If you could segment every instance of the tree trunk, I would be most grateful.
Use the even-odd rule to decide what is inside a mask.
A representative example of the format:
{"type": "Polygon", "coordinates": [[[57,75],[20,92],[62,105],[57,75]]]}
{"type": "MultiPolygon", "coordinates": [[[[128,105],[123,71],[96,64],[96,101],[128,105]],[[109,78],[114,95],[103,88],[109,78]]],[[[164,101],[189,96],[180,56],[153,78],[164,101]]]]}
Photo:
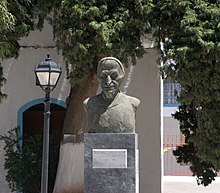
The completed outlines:
{"type": "Polygon", "coordinates": [[[79,86],[72,87],[68,101],[68,106],[67,111],[65,117],[63,131],[63,139],[61,143],[60,149],[60,153],[59,162],[58,166],[56,179],[53,193],[83,193],[83,185],[84,177],[83,172],[84,164],[83,159],[84,155],[83,150],[84,143],[83,142],[83,134],[86,130],[85,112],[83,108],[83,101],[87,98],[96,94],[97,89],[98,85],[94,71],[89,74],[87,79],[79,86]]]}

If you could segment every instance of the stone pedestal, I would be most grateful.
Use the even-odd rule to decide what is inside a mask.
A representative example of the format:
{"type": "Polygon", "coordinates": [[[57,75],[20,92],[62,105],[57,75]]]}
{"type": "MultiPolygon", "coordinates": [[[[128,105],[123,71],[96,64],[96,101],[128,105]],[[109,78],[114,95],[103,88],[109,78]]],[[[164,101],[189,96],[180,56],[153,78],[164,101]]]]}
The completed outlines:
{"type": "Polygon", "coordinates": [[[84,193],[139,193],[139,172],[138,145],[137,134],[129,134],[107,133],[86,133],[84,136],[84,193]]]}

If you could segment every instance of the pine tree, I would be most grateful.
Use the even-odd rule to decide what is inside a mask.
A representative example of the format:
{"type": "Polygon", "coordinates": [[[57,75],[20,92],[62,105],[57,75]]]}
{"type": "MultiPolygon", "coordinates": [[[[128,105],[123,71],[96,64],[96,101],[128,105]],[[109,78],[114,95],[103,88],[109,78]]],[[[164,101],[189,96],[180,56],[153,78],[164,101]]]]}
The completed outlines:
{"type": "MultiPolygon", "coordinates": [[[[0,5],[0,61],[10,58],[17,58],[19,54],[19,51],[20,47],[19,42],[18,42],[21,37],[27,36],[30,31],[34,29],[38,20],[35,16],[36,11],[38,10],[36,6],[31,1],[25,0],[15,0],[17,1],[11,0],[1,0],[0,5]]],[[[7,96],[5,94],[1,92],[1,88],[5,82],[6,81],[3,74],[3,68],[0,63],[0,102],[3,101],[1,100],[7,96]]]]}
{"type": "Polygon", "coordinates": [[[180,123],[180,128],[182,132],[186,137],[188,145],[178,148],[174,153],[177,158],[178,162],[191,162],[191,169],[197,177],[198,184],[202,184],[206,187],[213,180],[220,168],[220,153],[219,149],[220,141],[219,107],[220,101],[220,78],[219,74],[220,68],[220,0],[214,0],[210,1],[206,0],[191,1],[193,0],[156,1],[155,12],[160,16],[156,19],[159,24],[157,32],[164,44],[165,50],[165,54],[164,61],[171,58],[176,62],[171,65],[167,65],[163,67],[163,71],[175,81],[180,82],[182,89],[178,100],[181,104],[178,111],[174,116],[180,123]]]}

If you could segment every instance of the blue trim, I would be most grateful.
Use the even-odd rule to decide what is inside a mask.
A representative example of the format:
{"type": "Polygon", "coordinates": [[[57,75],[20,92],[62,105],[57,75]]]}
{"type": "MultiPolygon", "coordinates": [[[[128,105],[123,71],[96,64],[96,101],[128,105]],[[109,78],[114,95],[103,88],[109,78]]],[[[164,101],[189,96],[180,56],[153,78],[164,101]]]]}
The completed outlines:
{"type": "MultiPolygon", "coordinates": [[[[19,128],[19,138],[21,139],[19,143],[19,146],[22,147],[22,143],[23,129],[23,114],[26,110],[35,105],[39,104],[44,103],[45,98],[37,98],[39,99],[35,99],[25,104],[21,107],[20,108],[17,113],[17,124],[19,128]]],[[[52,98],[51,97],[52,104],[56,104],[60,106],[61,106],[66,109],[67,108],[67,104],[63,101],[58,99],[52,98]]]]}
{"type": "MultiPolygon", "coordinates": [[[[35,99],[25,104],[21,107],[20,108],[17,113],[17,124],[19,128],[19,139],[20,137],[19,144],[20,150],[22,150],[22,145],[23,129],[23,114],[26,110],[35,105],[44,103],[45,98],[37,98],[39,99],[35,99]]],[[[56,104],[60,106],[61,106],[66,109],[67,108],[67,104],[63,101],[58,99],[52,98],[51,99],[52,104],[56,104]]],[[[21,193],[23,192],[17,191],[17,193],[21,193]]]]}
{"type": "Polygon", "coordinates": [[[166,103],[162,106],[167,107],[177,107],[181,105],[178,103],[168,103],[170,104],[166,103]]]}

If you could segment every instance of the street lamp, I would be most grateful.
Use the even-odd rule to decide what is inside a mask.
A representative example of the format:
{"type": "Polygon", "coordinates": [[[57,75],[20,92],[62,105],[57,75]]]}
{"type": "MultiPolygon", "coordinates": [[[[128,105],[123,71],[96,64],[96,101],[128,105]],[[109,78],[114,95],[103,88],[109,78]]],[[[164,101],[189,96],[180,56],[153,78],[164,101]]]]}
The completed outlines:
{"type": "Polygon", "coordinates": [[[41,183],[41,193],[47,193],[48,191],[48,174],[49,154],[49,138],[50,118],[50,103],[51,105],[50,97],[50,93],[56,86],[61,74],[61,67],[57,64],[55,62],[51,61],[49,54],[48,54],[46,59],[37,66],[34,70],[36,77],[36,85],[41,87],[45,92],[44,109],[44,117],[43,138],[43,145],[42,162],[41,183]]]}

